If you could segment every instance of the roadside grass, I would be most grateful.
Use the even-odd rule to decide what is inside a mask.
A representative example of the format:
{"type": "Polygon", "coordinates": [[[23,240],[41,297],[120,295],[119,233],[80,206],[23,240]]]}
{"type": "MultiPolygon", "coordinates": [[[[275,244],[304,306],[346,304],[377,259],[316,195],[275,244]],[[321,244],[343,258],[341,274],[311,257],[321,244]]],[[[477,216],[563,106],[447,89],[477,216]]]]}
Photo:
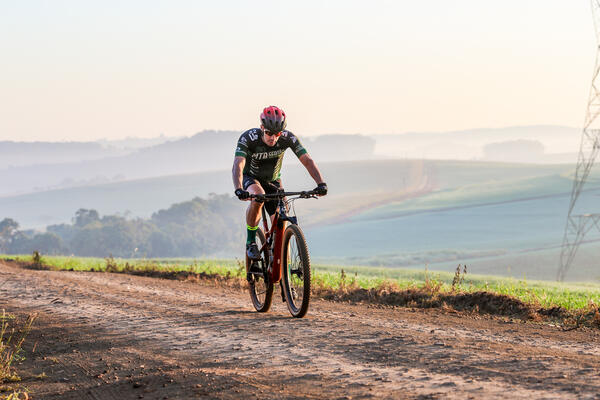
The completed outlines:
{"type": "Polygon", "coordinates": [[[568,310],[584,309],[591,304],[600,305],[600,284],[587,282],[575,283],[568,283],[552,281],[529,280],[525,277],[519,279],[487,275],[474,275],[468,273],[468,266],[461,266],[459,282],[452,285],[457,276],[457,272],[433,271],[412,269],[367,267],[357,266],[316,265],[318,273],[316,279],[321,275],[328,286],[339,286],[342,279],[341,270],[346,274],[346,284],[351,283],[365,289],[376,288],[386,282],[394,282],[400,289],[405,289],[425,286],[429,281],[429,284],[440,285],[440,292],[459,291],[470,293],[484,291],[514,297],[524,302],[538,305],[545,308],[562,307],[568,310]]]}
{"type": "Polygon", "coordinates": [[[105,258],[87,257],[59,256],[48,256],[44,255],[38,263],[34,262],[32,256],[28,255],[0,255],[0,260],[12,260],[23,263],[32,263],[34,267],[37,264],[41,268],[48,268],[60,270],[79,271],[114,272],[125,272],[128,268],[133,268],[138,270],[153,269],[158,269],[166,271],[185,271],[218,275],[237,274],[232,276],[242,276],[241,272],[236,272],[239,267],[235,260],[222,260],[216,259],[198,260],[186,258],[140,259],[130,259],[114,258],[111,256],[105,258]]]}
{"type": "MultiPolygon", "coordinates": [[[[440,293],[468,293],[485,292],[513,297],[527,304],[542,308],[560,308],[570,311],[583,310],[600,304],[600,284],[592,283],[568,283],[510,278],[484,275],[473,275],[468,273],[468,266],[461,266],[453,273],[448,272],[398,268],[384,268],[357,266],[313,265],[313,286],[317,292],[336,290],[377,290],[392,287],[396,290],[423,289],[434,288],[440,293]]],[[[126,259],[55,256],[44,256],[34,262],[36,256],[22,255],[0,255],[0,259],[32,264],[33,267],[78,271],[98,271],[119,272],[154,275],[161,273],[172,274],[185,273],[224,278],[245,278],[245,268],[241,260],[211,259],[196,260],[187,258],[144,259],[126,259]]]]}
{"type": "Polygon", "coordinates": [[[29,315],[24,322],[16,321],[15,317],[4,310],[0,314],[0,400],[12,400],[25,399],[29,398],[27,390],[18,384],[21,379],[15,370],[14,363],[25,360],[23,344],[31,329],[36,315],[29,315]]]}
{"type": "MultiPolygon", "coordinates": [[[[313,265],[312,291],[315,296],[334,301],[377,304],[384,306],[399,306],[425,308],[437,308],[519,318],[524,320],[551,321],[574,329],[583,326],[600,328],[600,285],[591,283],[563,283],[548,281],[539,281],[469,274],[466,266],[458,265],[454,274],[448,272],[393,268],[379,268],[355,266],[313,265]]],[[[56,256],[42,256],[37,252],[31,256],[20,255],[14,256],[0,255],[0,260],[14,261],[29,268],[80,271],[112,272],[180,280],[203,280],[239,288],[245,287],[245,266],[240,260],[197,260],[181,258],[167,259],[137,259],[91,258],[56,256]]]]}

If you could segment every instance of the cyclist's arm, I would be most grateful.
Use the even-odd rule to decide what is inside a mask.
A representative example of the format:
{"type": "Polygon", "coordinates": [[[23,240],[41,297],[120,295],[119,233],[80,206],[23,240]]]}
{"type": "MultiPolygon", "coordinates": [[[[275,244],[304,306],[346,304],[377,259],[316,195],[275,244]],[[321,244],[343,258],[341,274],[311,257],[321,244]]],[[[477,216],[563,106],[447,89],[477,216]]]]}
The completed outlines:
{"type": "Polygon", "coordinates": [[[300,162],[302,163],[316,183],[319,184],[325,182],[316,164],[309,154],[305,153],[299,157],[300,162]]]}
{"type": "Polygon", "coordinates": [[[239,156],[235,156],[233,164],[232,173],[233,182],[235,190],[242,189],[242,181],[243,171],[246,161],[245,157],[239,156]]]}

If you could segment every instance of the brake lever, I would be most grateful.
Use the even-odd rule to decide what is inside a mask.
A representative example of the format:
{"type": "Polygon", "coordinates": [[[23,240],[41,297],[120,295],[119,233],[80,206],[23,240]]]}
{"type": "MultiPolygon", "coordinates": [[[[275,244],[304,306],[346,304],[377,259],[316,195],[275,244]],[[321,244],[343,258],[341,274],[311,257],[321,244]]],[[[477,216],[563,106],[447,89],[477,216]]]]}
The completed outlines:
{"type": "Polygon", "coordinates": [[[300,195],[301,198],[307,198],[305,199],[312,198],[317,198],[319,197],[315,194],[310,192],[302,192],[300,195]]]}

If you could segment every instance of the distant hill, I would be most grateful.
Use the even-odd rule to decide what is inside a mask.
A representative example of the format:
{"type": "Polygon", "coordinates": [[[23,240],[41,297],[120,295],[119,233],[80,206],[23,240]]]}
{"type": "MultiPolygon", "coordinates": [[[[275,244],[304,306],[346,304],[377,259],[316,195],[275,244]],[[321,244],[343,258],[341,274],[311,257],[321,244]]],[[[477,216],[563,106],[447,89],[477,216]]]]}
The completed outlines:
{"type": "MultiPolygon", "coordinates": [[[[234,131],[203,131],[193,136],[170,140],[164,137],[149,139],[126,139],[119,141],[96,143],[60,143],[16,144],[9,141],[0,144],[0,182],[0,197],[53,189],[93,185],[154,177],[230,169],[234,147],[240,132],[234,131]],[[129,146],[139,146],[157,143],[132,150],[129,146]]],[[[476,160],[536,163],[572,163],[576,162],[580,136],[580,129],[558,126],[527,126],[492,129],[478,129],[448,132],[418,132],[395,135],[323,135],[315,137],[299,137],[318,162],[383,159],[421,159],[476,160]],[[506,144],[539,142],[539,149],[534,154],[526,149],[518,152],[507,150],[506,144]],[[485,147],[493,144],[501,151],[485,152],[485,147]]]]}
{"type": "Polygon", "coordinates": [[[0,141],[0,170],[6,169],[10,167],[19,167],[31,165],[78,162],[85,160],[91,160],[128,154],[130,151],[107,146],[94,142],[26,142],[0,141]]]}
{"type": "MultiPolygon", "coordinates": [[[[488,181],[493,188],[494,179],[521,179],[552,175],[565,175],[574,169],[572,165],[532,165],[459,161],[374,160],[366,161],[318,163],[328,182],[331,194],[318,201],[298,202],[300,209],[308,211],[303,215],[303,221],[336,218],[347,211],[351,214],[364,213],[375,206],[392,203],[406,191],[414,192],[431,190],[442,191],[488,181]]],[[[154,211],[197,196],[205,196],[211,193],[232,193],[231,170],[227,168],[223,170],[167,176],[52,190],[0,198],[0,218],[9,217],[17,220],[24,228],[42,228],[50,224],[69,222],[78,208],[97,209],[102,215],[129,212],[133,216],[149,217],[154,211]]],[[[284,165],[283,175],[285,187],[289,189],[310,189],[315,185],[305,170],[292,155],[288,154],[290,161],[284,165]]],[[[560,189],[568,192],[568,187],[560,189]]]]}
{"type": "Polygon", "coordinates": [[[125,150],[132,151],[147,147],[158,145],[166,142],[171,141],[178,140],[184,138],[185,136],[172,137],[168,137],[162,134],[160,136],[148,138],[128,137],[124,139],[104,139],[98,140],[94,143],[98,143],[105,147],[125,150]]]}
{"type": "MultiPolygon", "coordinates": [[[[0,196],[66,187],[71,187],[161,176],[227,169],[231,167],[235,146],[241,132],[227,131],[205,131],[190,137],[171,141],[140,149],[129,154],[102,158],[98,157],[80,162],[66,162],[25,166],[0,170],[0,196]]],[[[301,139],[310,152],[321,162],[372,158],[375,145],[375,140],[359,135],[328,135],[320,137],[301,139]]],[[[102,148],[96,144],[89,148],[102,148]]]]}
{"type": "Polygon", "coordinates": [[[12,167],[18,167],[36,165],[71,163],[125,155],[140,149],[161,144],[170,141],[181,139],[181,137],[168,137],[161,135],[153,138],[141,138],[129,137],[124,139],[114,140],[101,139],[96,141],[84,142],[71,141],[67,142],[54,142],[40,141],[30,142],[8,141],[0,141],[0,170],[12,167]]]}
{"type": "Polygon", "coordinates": [[[223,169],[226,163],[231,163],[233,143],[237,138],[235,132],[216,132],[212,131],[198,134],[191,137],[143,148],[129,154],[88,160],[77,162],[66,162],[28,166],[0,170],[0,181],[5,183],[0,189],[0,195],[46,189],[104,183],[114,180],[134,179],[213,169],[223,169]]]}
{"type": "MultiPolygon", "coordinates": [[[[411,158],[442,159],[480,160],[484,158],[484,147],[489,144],[524,140],[540,142],[544,149],[544,155],[540,156],[536,155],[528,159],[524,158],[518,161],[534,163],[575,163],[578,151],[582,129],[570,127],[546,125],[537,126],[522,126],[488,129],[477,129],[443,132],[410,132],[402,134],[384,135],[372,135],[376,142],[375,154],[378,156],[411,158]]],[[[514,162],[514,155],[505,152],[506,155],[496,154],[493,159],[487,160],[514,162]]]]}
{"type": "MultiPolygon", "coordinates": [[[[0,219],[7,217],[15,219],[25,228],[42,228],[46,225],[67,222],[73,217],[75,211],[80,208],[96,209],[102,214],[129,213],[133,216],[149,217],[156,210],[167,207],[174,203],[189,200],[197,196],[205,197],[210,193],[230,193],[233,197],[233,188],[230,168],[224,170],[167,176],[52,190],[13,196],[0,197],[0,219]]],[[[320,168],[330,181],[332,194],[318,203],[333,204],[337,196],[364,195],[364,190],[370,190],[374,193],[382,192],[389,186],[402,187],[408,179],[405,172],[414,161],[366,161],[354,162],[319,163],[320,168]]],[[[314,183],[306,171],[292,155],[288,154],[290,161],[283,166],[284,183],[286,188],[296,190],[313,189],[314,183]]]]}

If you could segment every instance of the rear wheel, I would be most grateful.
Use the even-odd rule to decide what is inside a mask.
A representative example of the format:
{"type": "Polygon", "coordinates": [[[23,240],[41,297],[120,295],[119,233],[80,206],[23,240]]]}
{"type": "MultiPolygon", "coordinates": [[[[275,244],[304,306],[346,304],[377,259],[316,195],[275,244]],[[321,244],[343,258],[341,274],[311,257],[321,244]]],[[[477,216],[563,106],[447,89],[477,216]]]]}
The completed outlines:
{"type": "Polygon", "coordinates": [[[305,239],[301,229],[296,225],[289,225],[284,233],[283,244],[284,275],[283,280],[285,297],[288,308],[293,317],[302,318],[308,310],[310,298],[311,286],[311,275],[309,254],[305,239]]]}
{"type": "MultiPolygon", "coordinates": [[[[273,293],[273,285],[270,281],[268,271],[268,255],[266,249],[261,254],[261,260],[250,260],[246,255],[246,269],[248,274],[251,270],[252,263],[255,263],[255,269],[260,270],[263,274],[249,274],[249,280],[248,279],[250,295],[254,308],[259,312],[267,312],[271,306],[273,293]]],[[[258,228],[256,238],[259,249],[262,247],[266,240],[263,232],[261,228],[258,228]]]]}

